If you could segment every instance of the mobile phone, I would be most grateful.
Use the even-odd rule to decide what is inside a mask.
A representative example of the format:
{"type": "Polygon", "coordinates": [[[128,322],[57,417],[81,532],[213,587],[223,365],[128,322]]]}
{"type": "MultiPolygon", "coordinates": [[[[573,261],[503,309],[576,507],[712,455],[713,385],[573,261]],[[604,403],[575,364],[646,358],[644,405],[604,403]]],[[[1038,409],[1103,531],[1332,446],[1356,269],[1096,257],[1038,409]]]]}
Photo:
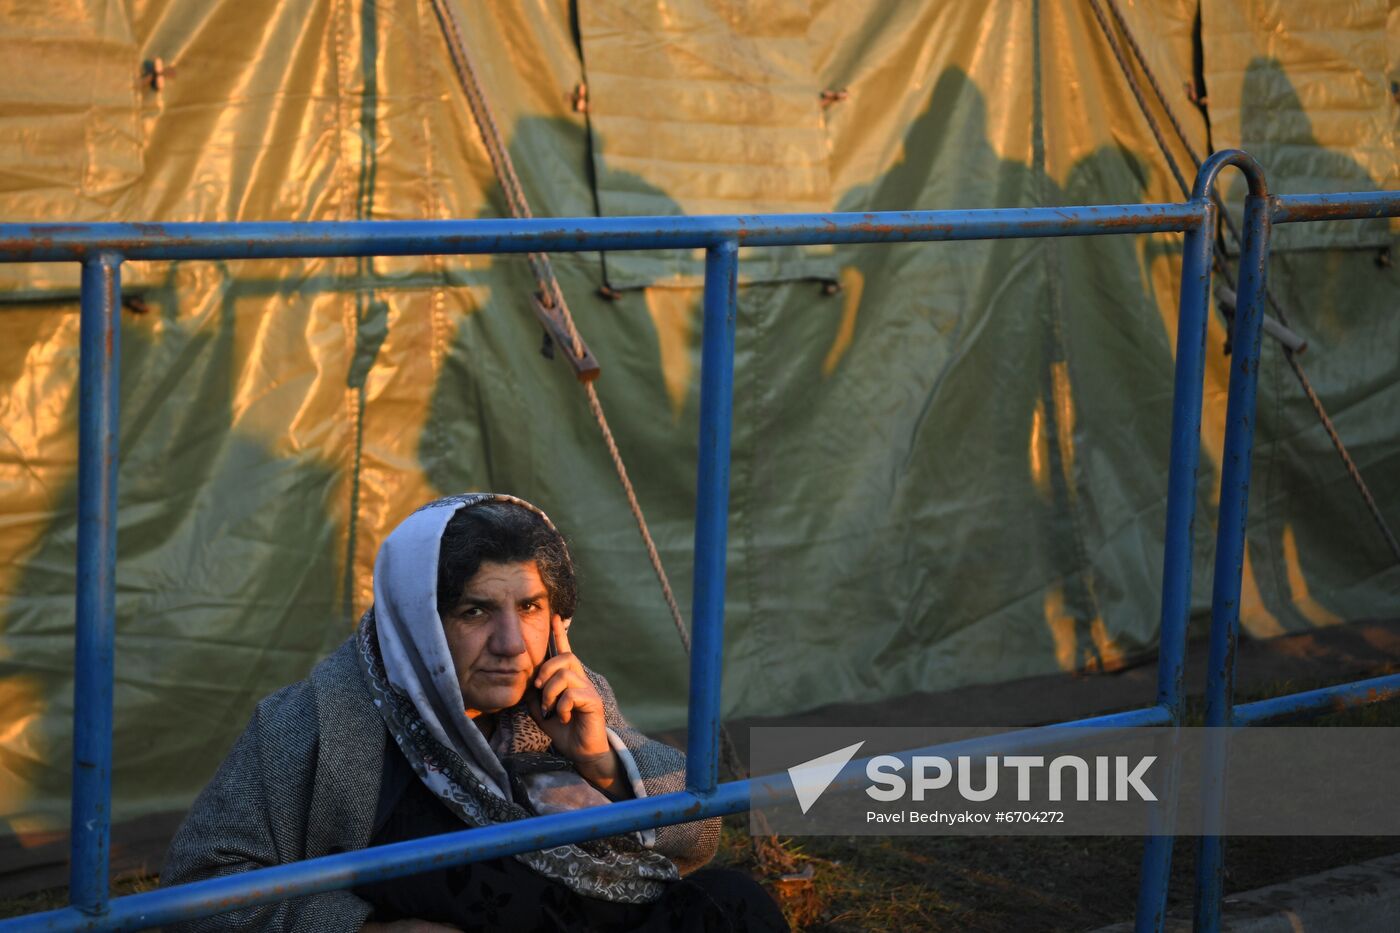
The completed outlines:
{"type": "MultiPolygon", "coordinates": [[[[555,644],[555,640],[552,623],[551,623],[544,660],[547,660],[557,655],[557,650],[555,644]]],[[[542,710],[542,719],[550,719],[555,711],[551,708],[542,710]]]]}

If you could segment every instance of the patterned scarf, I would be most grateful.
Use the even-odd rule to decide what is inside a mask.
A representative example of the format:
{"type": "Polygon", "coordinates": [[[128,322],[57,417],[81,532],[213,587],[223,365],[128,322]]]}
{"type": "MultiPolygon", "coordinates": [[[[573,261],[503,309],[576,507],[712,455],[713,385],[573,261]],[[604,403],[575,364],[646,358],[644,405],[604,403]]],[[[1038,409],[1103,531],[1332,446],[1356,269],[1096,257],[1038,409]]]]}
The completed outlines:
{"type": "MultiPolygon", "coordinates": [[[[464,713],[464,704],[436,605],[436,584],[440,538],[453,513],[463,507],[490,500],[516,503],[548,519],[539,509],[513,497],[477,493],[438,500],[419,509],[392,533],[379,550],[374,573],[375,604],[364,616],[357,634],[360,664],[375,704],[392,736],[421,781],[469,826],[485,826],[526,818],[535,815],[515,800],[500,755],[547,752],[551,742],[522,704],[498,714],[496,730],[490,743],[464,713]]],[[[642,847],[631,837],[619,836],[515,855],[516,860],[583,895],[632,904],[655,901],[678,876],[674,863],[661,854],[642,847]]]]}

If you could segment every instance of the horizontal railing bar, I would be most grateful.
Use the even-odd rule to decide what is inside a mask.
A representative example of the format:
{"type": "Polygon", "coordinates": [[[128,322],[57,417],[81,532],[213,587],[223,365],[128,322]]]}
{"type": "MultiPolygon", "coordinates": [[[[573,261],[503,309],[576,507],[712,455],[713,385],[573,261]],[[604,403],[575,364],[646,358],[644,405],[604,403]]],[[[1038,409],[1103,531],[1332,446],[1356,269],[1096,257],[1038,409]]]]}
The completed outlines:
{"type": "Polygon", "coordinates": [[[224,876],[111,900],[107,915],[98,917],[69,908],[0,922],[0,931],[58,931],[139,929],[233,910],[474,861],[503,856],[642,829],[739,812],[749,807],[749,780],[720,785],[713,794],[702,797],[686,791],[438,835],[224,876]]]}
{"type": "MultiPolygon", "coordinates": [[[[114,252],[128,259],[233,259],[593,251],[708,247],[732,238],[744,246],[816,245],[830,243],[876,243],[1183,231],[1196,227],[1204,213],[1200,203],[821,214],[664,216],[660,217],[494,219],[434,221],[39,224],[0,224],[0,262],[76,261],[97,252],[114,252]]],[[[1400,216],[1400,191],[1275,196],[1271,199],[1273,224],[1400,216]]]]}
{"type": "MultiPolygon", "coordinates": [[[[139,929],[420,872],[648,828],[731,814],[749,809],[754,795],[771,804],[793,797],[793,788],[785,773],[720,784],[711,795],[687,791],[471,829],[270,867],[113,899],[107,913],[97,916],[70,907],[0,921],[0,933],[139,929]]],[[[988,754],[1075,741],[1068,733],[1077,728],[1111,729],[1170,724],[1170,714],[1164,707],[1155,706],[916,750],[922,754],[988,754]]],[[[853,764],[863,767],[866,758],[853,764]]]]}
{"type": "MultiPolygon", "coordinates": [[[[712,795],[684,792],[453,833],[298,862],[116,899],[101,917],[69,908],[0,921],[0,931],[121,930],[157,925],[423,871],[614,834],[744,811],[755,793],[770,804],[792,796],[791,785],[783,774],[720,784],[712,795]]],[[[903,752],[903,757],[915,754],[973,755],[1020,751],[1078,741],[1068,730],[1088,728],[1109,729],[1170,725],[1170,713],[1165,707],[1155,706],[903,752]]],[[[1235,709],[1235,725],[1245,726],[1337,711],[1400,697],[1400,673],[1241,705],[1235,709]]],[[[860,773],[867,758],[849,763],[842,775],[860,773]]],[[[832,786],[837,790],[848,780],[838,779],[832,786]]]]}
{"type": "Polygon", "coordinates": [[[1400,697],[1400,673],[1328,687],[1237,705],[1234,709],[1233,724],[1239,726],[1254,726],[1293,719],[1314,717],[1348,710],[1400,697]]]}
{"type": "MultiPolygon", "coordinates": [[[[960,740],[898,752],[881,753],[907,762],[916,756],[938,756],[951,760],[962,756],[979,762],[987,757],[1034,752],[1046,753],[1065,748],[1092,745],[1107,738],[1104,733],[1118,734],[1132,729],[1171,725],[1171,712],[1164,704],[1138,709],[960,740]],[[1086,740],[1085,732],[1093,734],[1086,740]]],[[[827,792],[848,790],[860,783],[874,755],[849,761],[831,782],[827,792]]],[[[770,806],[793,798],[792,784],[786,781],[772,782],[765,778],[755,780],[752,791],[765,795],[759,806],[770,806]]]]}
{"type": "Polygon", "coordinates": [[[1271,220],[1273,224],[1336,220],[1365,219],[1400,216],[1400,191],[1377,191],[1373,192],[1358,192],[1277,196],[1272,198],[1271,220]]]}
{"type": "Polygon", "coordinates": [[[731,239],[743,246],[769,246],[959,240],[1183,231],[1199,225],[1205,210],[1201,203],[820,214],[446,220],[432,221],[31,224],[0,224],[0,262],[75,261],[95,252],[114,252],[129,260],[251,259],[631,250],[710,247],[731,239]]]}

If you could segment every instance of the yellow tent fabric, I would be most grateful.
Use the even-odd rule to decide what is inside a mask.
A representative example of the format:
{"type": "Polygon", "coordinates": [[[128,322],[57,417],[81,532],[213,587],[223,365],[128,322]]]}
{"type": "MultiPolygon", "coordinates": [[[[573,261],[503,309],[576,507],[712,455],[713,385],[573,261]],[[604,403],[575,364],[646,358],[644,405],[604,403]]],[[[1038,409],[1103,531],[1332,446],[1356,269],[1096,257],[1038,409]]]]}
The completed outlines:
{"type": "MultiPolygon", "coordinates": [[[[809,2],[769,3],[758,17],[731,3],[640,6],[620,0],[589,0],[578,5],[580,43],[587,83],[579,86],[587,109],[599,212],[602,216],[693,214],[796,213],[829,211],[832,203],[828,137],[823,121],[822,99],[808,37],[812,16],[809,2]]],[[[698,251],[685,258],[664,253],[612,254],[604,259],[608,286],[615,288],[693,285],[703,282],[703,255],[698,251]]],[[[837,279],[829,246],[804,249],[744,249],[740,258],[743,283],[800,279],[837,279]]]]}
{"type": "MultiPolygon", "coordinates": [[[[1400,8],[1386,0],[1370,0],[1334,10],[1305,4],[1289,10],[1286,29],[1270,28],[1278,22],[1277,5],[1259,0],[1240,2],[1209,0],[1202,5],[1205,75],[1212,98],[1210,109],[1215,146],[1245,148],[1268,166],[1271,183],[1280,192],[1323,192],[1368,190],[1400,184],[1400,110],[1391,81],[1400,69],[1400,8]]],[[[1385,247],[1400,220],[1379,220],[1354,223],[1285,226],[1278,229],[1275,249],[1385,247]]],[[[1230,179],[1237,198],[1244,197],[1240,181],[1230,179]]]]}
{"type": "MultiPolygon", "coordinates": [[[[1180,237],[1141,237],[859,247],[754,257],[740,298],[724,704],[727,714],[761,714],[1063,670],[1114,667],[1153,650],[1157,620],[1180,237]]],[[[123,325],[115,787],[117,819],[183,807],[217,764],[258,698],[300,676],[348,631],[368,603],[376,545],[404,514],[431,496],[474,488],[511,492],[540,503],[572,539],[583,581],[576,644],[648,728],[683,722],[686,664],[602,444],[570,372],[542,359],[521,257],[129,264],[123,325]]],[[[603,0],[454,3],[536,215],[559,217],[650,210],[882,210],[1178,200],[1175,186],[1087,7],[1067,0],[771,0],[675,0],[630,23],[603,0]],[[760,193],[745,164],[782,156],[794,169],[760,193]],[[754,148],[723,163],[713,149],[738,139],[754,148]],[[716,78],[717,57],[733,51],[733,71],[716,78]]],[[[0,20],[0,220],[326,220],[493,217],[506,213],[428,0],[230,0],[194,5],[162,0],[6,0],[0,20]],[[157,91],[142,67],[159,57],[165,78],[157,91]]],[[[28,265],[0,267],[0,705],[0,829],[25,836],[67,823],[75,539],[77,311],[74,269],[28,265]]],[[[1177,0],[1120,4],[1198,150],[1257,139],[1281,193],[1323,183],[1395,188],[1393,113],[1372,88],[1387,21],[1358,11],[1343,42],[1311,14],[1177,0]],[[1250,134],[1250,66],[1276,90],[1291,82],[1312,141],[1250,134]],[[1204,116],[1185,99],[1198,11],[1210,101],[1204,116]],[[1326,100],[1372,109],[1359,129],[1326,100]],[[1365,173],[1325,174],[1335,157],[1365,173]]],[[[554,257],[581,330],[604,365],[600,391],[682,603],[688,607],[700,334],[693,256],[554,257]],[[616,276],[617,301],[597,295],[616,276]]],[[[1274,346],[1265,347],[1244,609],[1245,630],[1264,635],[1394,611],[1400,576],[1274,346]]],[[[1392,524],[1400,525],[1400,369],[1397,271],[1376,260],[1393,231],[1337,225],[1295,238],[1270,273],[1312,346],[1308,368],[1392,524]]],[[[1193,603],[1205,607],[1227,362],[1219,320],[1212,324],[1193,603]]]]}

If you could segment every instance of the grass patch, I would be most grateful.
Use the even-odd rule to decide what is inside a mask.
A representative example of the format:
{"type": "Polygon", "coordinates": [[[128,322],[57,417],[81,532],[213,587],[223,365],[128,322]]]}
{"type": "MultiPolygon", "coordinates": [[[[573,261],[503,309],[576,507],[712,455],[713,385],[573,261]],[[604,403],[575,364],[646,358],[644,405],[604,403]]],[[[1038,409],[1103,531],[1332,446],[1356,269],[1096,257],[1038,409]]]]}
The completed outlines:
{"type": "MultiPolygon", "coordinates": [[[[68,906],[68,888],[64,886],[39,891],[17,897],[0,898],[0,919],[32,913],[54,910],[68,906]]],[[[158,877],[148,874],[117,876],[111,884],[111,897],[117,897],[154,890],[158,885],[158,877]]]]}
{"type": "MultiPolygon", "coordinates": [[[[1052,931],[1089,930],[1134,916],[1143,840],[1139,837],[810,837],[789,842],[789,851],[813,868],[812,903],[784,906],[795,928],[816,933],[851,933],[869,930],[978,931],[1052,931]]],[[[1226,894],[1245,891],[1333,868],[1400,852],[1400,839],[1393,837],[1246,837],[1228,841],[1226,894]]],[[[1181,838],[1175,848],[1168,910],[1188,917],[1194,882],[1194,839],[1181,838]]],[[[756,872],[745,816],[727,818],[718,863],[756,872]]]]}

